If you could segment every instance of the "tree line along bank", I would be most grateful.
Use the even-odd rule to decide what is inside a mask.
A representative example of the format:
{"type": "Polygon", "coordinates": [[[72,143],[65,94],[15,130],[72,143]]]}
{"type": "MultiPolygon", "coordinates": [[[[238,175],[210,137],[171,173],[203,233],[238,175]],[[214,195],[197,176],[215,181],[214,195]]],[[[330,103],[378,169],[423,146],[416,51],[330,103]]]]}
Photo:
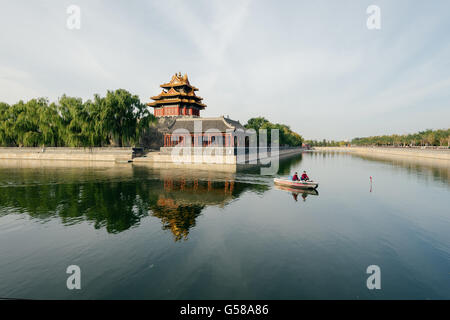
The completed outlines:
{"type": "MultiPolygon", "coordinates": [[[[145,104],[140,101],[139,97],[123,89],[118,89],[113,91],[108,91],[104,97],[97,94],[91,99],[84,101],[80,98],[63,95],[57,102],[50,103],[48,99],[44,98],[32,99],[26,102],[20,101],[11,105],[0,102],[0,147],[72,147],[145,146],[144,139],[149,134],[150,128],[155,128],[157,120],[145,104]]],[[[279,132],[279,145],[295,147],[302,145],[303,139],[301,135],[291,130],[289,126],[282,124],[274,124],[262,117],[249,119],[244,126],[248,129],[253,129],[257,132],[261,129],[267,129],[269,142],[271,141],[270,130],[276,128],[279,132]]]]}

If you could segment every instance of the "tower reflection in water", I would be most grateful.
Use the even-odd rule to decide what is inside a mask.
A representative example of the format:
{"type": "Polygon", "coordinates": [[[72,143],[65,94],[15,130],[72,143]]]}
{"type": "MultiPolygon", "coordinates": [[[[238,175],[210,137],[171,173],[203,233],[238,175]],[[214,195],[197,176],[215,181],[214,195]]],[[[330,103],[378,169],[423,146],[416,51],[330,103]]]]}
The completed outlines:
{"type": "Polygon", "coordinates": [[[186,240],[188,236],[190,229],[196,225],[196,220],[206,206],[216,205],[222,208],[241,192],[235,190],[235,184],[234,180],[228,181],[216,181],[189,180],[183,179],[177,180],[166,178],[164,181],[164,191],[159,193],[158,199],[155,204],[150,204],[151,215],[160,218],[163,225],[163,230],[170,230],[174,236],[174,241],[186,240]]]}

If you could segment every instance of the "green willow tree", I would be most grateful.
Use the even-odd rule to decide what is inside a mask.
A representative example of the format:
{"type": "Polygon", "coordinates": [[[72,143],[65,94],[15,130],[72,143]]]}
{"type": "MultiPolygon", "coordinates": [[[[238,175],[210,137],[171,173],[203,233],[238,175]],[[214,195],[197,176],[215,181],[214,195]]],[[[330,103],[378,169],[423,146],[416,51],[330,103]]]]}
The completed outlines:
{"type": "Polygon", "coordinates": [[[137,134],[138,121],[145,107],[140,101],[138,95],[133,95],[123,89],[119,89],[115,91],[108,91],[106,97],[102,100],[102,104],[100,110],[101,120],[105,126],[105,131],[114,139],[115,139],[120,147],[128,143],[135,143],[137,139],[137,134]]]}
{"type": "Polygon", "coordinates": [[[95,146],[90,143],[89,134],[90,120],[91,120],[87,109],[81,98],[68,97],[64,94],[58,101],[59,106],[58,109],[61,121],[60,130],[64,145],[70,147],[82,147],[95,146]]]}
{"type": "Polygon", "coordinates": [[[47,139],[52,139],[49,136],[49,132],[45,130],[40,120],[40,113],[45,111],[48,104],[47,100],[43,98],[33,99],[25,103],[21,101],[10,107],[8,118],[6,121],[6,127],[12,142],[13,140],[18,147],[26,146],[35,147],[45,143],[47,139]]]}
{"type": "Polygon", "coordinates": [[[43,146],[89,147],[106,146],[130,146],[137,143],[142,133],[155,121],[155,117],[151,114],[146,106],[140,102],[139,97],[123,89],[108,91],[105,98],[94,94],[94,99],[83,102],[81,98],[71,97],[64,95],[55,103],[49,104],[48,100],[43,98],[33,99],[27,102],[20,101],[12,106],[5,103],[0,103],[0,146],[32,147],[43,146]]]}
{"type": "Polygon", "coordinates": [[[9,146],[15,144],[10,134],[8,124],[8,120],[10,116],[11,109],[9,105],[5,103],[0,103],[0,145],[3,146],[9,146]]]}

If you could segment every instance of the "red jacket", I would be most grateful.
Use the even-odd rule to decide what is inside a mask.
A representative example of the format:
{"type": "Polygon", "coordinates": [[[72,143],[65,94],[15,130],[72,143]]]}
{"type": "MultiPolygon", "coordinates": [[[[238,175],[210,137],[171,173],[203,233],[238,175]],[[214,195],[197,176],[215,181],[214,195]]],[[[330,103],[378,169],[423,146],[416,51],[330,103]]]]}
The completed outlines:
{"type": "Polygon", "coordinates": [[[301,179],[304,180],[309,180],[309,176],[308,178],[307,174],[303,173],[305,174],[302,174],[301,179]]]}
{"type": "Polygon", "coordinates": [[[298,181],[299,179],[297,174],[294,174],[293,178],[291,179],[294,181],[298,181]]]}

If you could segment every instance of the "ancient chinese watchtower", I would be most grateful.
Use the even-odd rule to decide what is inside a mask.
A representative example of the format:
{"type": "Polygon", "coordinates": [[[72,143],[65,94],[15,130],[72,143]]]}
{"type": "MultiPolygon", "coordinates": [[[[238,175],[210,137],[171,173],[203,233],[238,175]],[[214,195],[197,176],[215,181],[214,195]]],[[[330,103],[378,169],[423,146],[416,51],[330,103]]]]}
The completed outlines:
{"type": "Polygon", "coordinates": [[[201,102],[203,99],[194,93],[199,90],[190,84],[186,73],[184,76],[183,76],[179,73],[172,76],[172,78],[170,82],[160,85],[163,90],[159,95],[150,98],[155,101],[147,104],[147,105],[154,108],[154,116],[159,117],[196,116],[200,116],[200,110],[202,110],[207,106],[201,102]]]}
{"type": "Polygon", "coordinates": [[[236,129],[243,132],[244,128],[240,123],[223,116],[211,118],[204,118],[200,117],[200,112],[207,106],[201,102],[203,99],[194,93],[199,90],[190,84],[187,75],[182,75],[179,73],[172,76],[171,81],[160,86],[164,90],[158,95],[150,98],[155,101],[146,104],[154,108],[154,114],[158,119],[158,131],[163,137],[161,152],[170,152],[170,148],[177,146],[186,147],[235,147],[241,144],[235,137],[236,129]]]}

